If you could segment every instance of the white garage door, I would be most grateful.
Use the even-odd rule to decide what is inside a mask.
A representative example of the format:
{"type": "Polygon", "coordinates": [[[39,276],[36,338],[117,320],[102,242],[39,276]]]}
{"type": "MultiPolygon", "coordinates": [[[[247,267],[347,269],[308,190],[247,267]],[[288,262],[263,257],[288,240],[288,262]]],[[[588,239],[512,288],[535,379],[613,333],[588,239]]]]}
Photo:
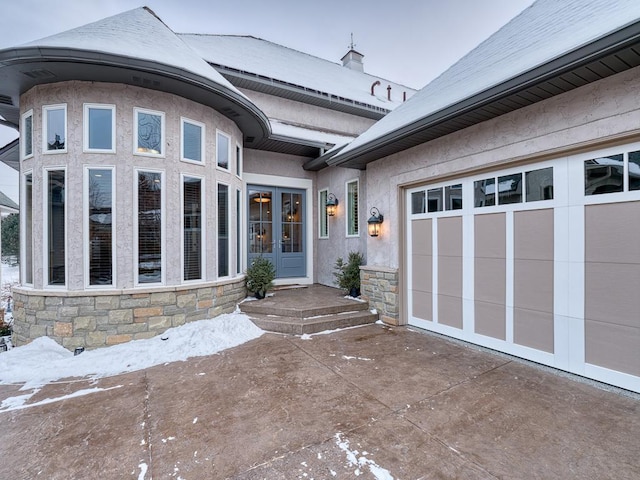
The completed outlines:
{"type": "Polygon", "coordinates": [[[640,143],[458,179],[409,189],[406,193],[407,217],[406,253],[409,324],[447,335],[638,392],[640,386],[640,143]]]}

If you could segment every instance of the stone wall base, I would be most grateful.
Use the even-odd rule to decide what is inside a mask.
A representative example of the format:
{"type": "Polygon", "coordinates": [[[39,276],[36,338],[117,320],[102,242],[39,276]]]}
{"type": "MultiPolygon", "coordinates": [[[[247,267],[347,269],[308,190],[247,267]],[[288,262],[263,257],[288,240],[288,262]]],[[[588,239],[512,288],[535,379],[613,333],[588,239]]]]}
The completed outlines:
{"type": "Polygon", "coordinates": [[[398,280],[398,270],[374,266],[364,265],[360,267],[361,285],[361,291],[362,297],[368,301],[371,307],[375,308],[378,312],[382,321],[392,325],[399,325],[399,303],[398,280]]]}
{"type": "Polygon", "coordinates": [[[41,336],[48,336],[69,350],[81,347],[92,349],[127,342],[131,340],[150,338],[164,332],[168,328],[180,326],[188,322],[210,318],[234,311],[236,304],[246,297],[245,278],[230,281],[187,287],[151,289],[139,292],[129,291],[125,293],[111,294],[107,292],[73,292],[37,291],[19,287],[13,289],[14,307],[13,342],[16,346],[23,345],[41,336]]]}

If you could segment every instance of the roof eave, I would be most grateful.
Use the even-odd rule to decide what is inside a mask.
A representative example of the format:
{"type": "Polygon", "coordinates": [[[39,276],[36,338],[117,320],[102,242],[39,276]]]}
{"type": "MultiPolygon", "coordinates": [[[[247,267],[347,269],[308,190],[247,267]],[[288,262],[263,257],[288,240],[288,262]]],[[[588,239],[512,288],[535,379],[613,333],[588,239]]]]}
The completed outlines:
{"type": "MultiPolygon", "coordinates": [[[[411,138],[449,120],[501,100],[508,96],[551,80],[561,75],[637,45],[640,45],[640,21],[639,21],[554,59],[517,76],[415,121],[337,156],[329,160],[327,164],[362,169],[366,168],[366,164],[384,157],[410,148],[425,142],[419,140],[414,142],[411,138]]],[[[637,65],[631,65],[619,71],[629,70],[637,65]]],[[[611,75],[620,72],[612,70],[611,75]]]]}

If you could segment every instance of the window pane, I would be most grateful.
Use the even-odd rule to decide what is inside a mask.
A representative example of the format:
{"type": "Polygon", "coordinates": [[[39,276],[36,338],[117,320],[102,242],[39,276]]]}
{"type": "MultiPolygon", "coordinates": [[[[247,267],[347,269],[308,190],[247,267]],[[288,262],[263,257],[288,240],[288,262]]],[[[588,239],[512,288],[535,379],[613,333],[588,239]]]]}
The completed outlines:
{"type": "Polygon", "coordinates": [[[302,252],[302,217],[301,204],[302,198],[300,194],[288,193],[281,193],[282,219],[282,229],[281,248],[282,252],[302,252]]]}
{"type": "Polygon", "coordinates": [[[328,218],[326,205],[327,201],[328,192],[326,190],[320,191],[319,206],[319,235],[322,239],[328,237],[328,218]]]}
{"type": "Polygon", "coordinates": [[[196,161],[202,161],[202,154],[201,150],[202,142],[202,127],[187,122],[183,122],[183,158],[196,161]]]}
{"type": "Polygon", "coordinates": [[[96,108],[89,107],[89,126],[88,130],[89,138],[89,148],[92,149],[111,150],[113,148],[112,141],[113,136],[112,127],[112,109],[96,108]]]}
{"type": "Polygon", "coordinates": [[[445,200],[446,210],[455,210],[462,209],[462,184],[453,185],[445,187],[445,200]]]}
{"type": "Polygon", "coordinates": [[[58,108],[54,109],[46,109],[47,133],[46,131],[47,139],[47,150],[62,150],[65,148],[66,134],[66,129],[65,112],[64,108],[58,108]]]}
{"type": "Polygon", "coordinates": [[[624,170],[622,154],[606,157],[588,160],[584,161],[585,171],[585,195],[595,195],[623,191],[623,174],[624,170]]]}
{"type": "Polygon", "coordinates": [[[33,154],[33,129],[32,131],[33,123],[33,117],[34,116],[30,115],[25,118],[24,123],[24,133],[23,131],[24,139],[24,155],[29,156],[33,154]]]}
{"type": "Polygon", "coordinates": [[[522,173],[498,177],[498,200],[500,205],[518,203],[522,202],[522,173]]]}
{"type": "Polygon", "coordinates": [[[426,196],[425,191],[416,192],[412,193],[411,198],[412,210],[412,214],[418,214],[425,213],[426,203],[426,196]]]}
{"type": "Polygon", "coordinates": [[[66,276],[65,253],[65,239],[66,235],[65,228],[65,171],[48,171],[47,197],[48,209],[48,281],[49,285],[64,285],[66,276]]]}
{"type": "Polygon", "coordinates": [[[629,162],[628,166],[629,176],[629,190],[640,190],[640,151],[629,152],[629,162]]]}
{"type": "Polygon", "coordinates": [[[32,174],[27,174],[25,177],[25,202],[24,209],[21,209],[21,215],[24,215],[24,260],[25,284],[33,284],[33,226],[32,222],[33,214],[33,187],[32,174]]]}
{"type": "Polygon", "coordinates": [[[553,199],[553,167],[526,172],[526,201],[529,202],[553,199]]]}
{"type": "Polygon", "coordinates": [[[228,219],[229,215],[228,192],[228,186],[226,185],[218,184],[218,277],[229,276],[229,238],[228,219]]]}
{"type": "Polygon", "coordinates": [[[347,184],[347,235],[359,235],[359,222],[358,215],[359,217],[358,194],[358,181],[347,184]]]}
{"type": "Polygon", "coordinates": [[[495,206],[495,178],[490,178],[474,182],[474,207],[495,206]]]}
{"type": "Polygon", "coordinates": [[[112,269],[112,170],[106,170],[90,169],[89,174],[89,183],[88,187],[89,203],[89,269],[90,285],[111,285],[113,280],[112,269]]]}
{"type": "Polygon", "coordinates": [[[242,159],[241,158],[241,150],[239,146],[236,146],[236,175],[241,176],[242,173],[241,168],[242,159]]]}
{"type": "Polygon", "coordinates": [[[217,133],[217,145],[216,149],[217,155],[217,165],[222,168],[227,169],[229,168],[229,139],[224,135],[217,133]]]}
{"type": "Polygon", "coordinates": [[[138,112],[137,114],[138,130],[138,136],[137,151],[143,153],[162,154],[162,116],[148,113],[138,112]]]}
{"type": "Polygon", "coordinates": [[[427,200],[428,212],[435,212],[442,211],[443,201],[443,193],[442,188],[437,188],[439,189],[434,189],[428,190],[427,195],[427,200]]]}
{"type": "Polygon", "coordinates": [[[184,193],[183,216],[184,230],[184,280],[197,280],[202,278],[202,229],[201,206],[201,179],[191,178],[184,178],[184,193]]]}
{"type": "Polygon", "coordinates": [[[138,283],[157,283],[162,281],[162,232],[161,227],[162,209],[162,187],[161,174],[152,172],[139,172],[138,177],[138,283]]]}
{"type": "Polygon", "coordinates": [[[249,216],[250,223],[249,230],[250,242],[249,249],[250,253],[272,253],[273,240],[272,231],[272,193],[269,191],[249,190],[249,216]]]}

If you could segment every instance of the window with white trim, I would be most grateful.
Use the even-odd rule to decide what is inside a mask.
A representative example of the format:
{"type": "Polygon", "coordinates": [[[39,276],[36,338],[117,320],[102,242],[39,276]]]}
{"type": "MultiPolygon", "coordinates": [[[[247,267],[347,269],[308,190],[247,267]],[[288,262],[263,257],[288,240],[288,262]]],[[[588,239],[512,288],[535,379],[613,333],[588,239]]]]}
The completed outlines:
{"type": "Polygon", "coordinates": [[[83,126],[84,148],[84,152],[107,153],[115,153],[116,149],[115,144],[115,105],[95,104],[84,104],[84,119],[83,126]]]}
{"type": "Polygon", "coordinates": [[[205,139],[205,126],[203,123],[181,117],[181,160],[201,163],[204,161],[205,139]]]}
{"type": "Polygon", "coordinates": [[[347,182],[346,187],[347,209],[347,236],[359,236],[359,183],[358,179],[353,181],[347,182]]]}
{"type": "Polygon", "coordinates": [[[474,208],[483,207],[549,200],[553,200],[553,166],[541,169],[513,173],[496,177],[491,177],[474,181],[474,208]]]}
{"type": "Polygon", "coordinates": [[[242,228],[242,221],[243,217],[242,212],[242,192],[239,188],[236,191],[236,273],[238,274],[242,273],[242,234],[241,236],[242,228]]]}
{"type": "Polygon", "coordinates": [[[218,192],[218,206],[217,210],[218,226],[217,234],[218,238],[218,277],[224,277],[229,276],[229,186],[224,184],[219,183],[217,187],[218,192]]]}
{"type": "Polygon", "coordinates": [[[46,193],[46,226],[47,236],[45,241],[46,261],[46,284],[53,286],[64,286],[66,282],[66,171],[62,169],[45,170],[46,193]]]}
{"type": "Polygon", "coordinates": [[[164,112],[135,108],[134,111],[134,154],[160,157],[164,156],[165,134],[165,116],[164,112]]]}
{"type": "Polygon", "coordinates": [[[236,175],[239,177],[243,176],[242,175],[242,151],[240,145],[236,145],[236,175]]]}
{"type": "Polygon", "coordinates": [[[25,233],[22,235],[23,269],[23,273],[24,283],[28,285],[33,285],[33,176],[32,172],[27,172],[23,178],[23,201],[21,205],[20,214],[22,218],[22,231],[25,233]]]}
{"type": "Polygon", "coordinates": [[[163,176],[162,172],[144,171],[136,171],[137,193],[136,212],[137,234],[137,284],[159,283],[163,282],[163,205],[164,201],[163,194],[163,176]]]}
{"type": "Polygon", "coordinates": [[[67,131],[66,121],[67,115],[67,104],[59,104],[57,105],[51,105],[43,106],[43,153],[67,153],[66,141],[67,131]]]}
{"type": "Polygon", "coordinates": [[[20,134],[21,140],[21,153],[23,159],[30,158],[33,154],[33,110],[29,110],[22,115],[21,120],[21,130],[20,134]]]}
{"type": "Polygon", "coordinates": [[[328,215],[326,206],[328,194],[328,189],[324,189],[319,191],[318,209],[318,217],[319,223],[318,228],[319,234],[319,238],[329,238],[328,215]]]}
{"type": "Polygon", "coordinates": [[[591,159],[584,161],[585,193],[586,196],[612,193],[616,193],[640,190],[640,151],[632,151],[591,159]]]}
{"type": "Polygon", "coordinates": [[[88,252],[87,273],[88,286],[112,286],[114,281],[113,269],[114,265],[114,241],[115,237],[113,229],[114,221],[114,179],[113,168],[86,168],[85,210],[87,217],[87,235],[86,239],[88,252]]]}
{"type": "Polygon", "coordinates": [[[225,170],[229,170],[230,166],[230,137],[223,133],[218,131],[216,137],[216,156],[217,166],[225,170]]]}
{"type": "Polygon", "coordinates": [[[183,189],[183,281],[203,280],[203,261],[202,198],[203,190],[202,186],[203,182],[201,178],[184,176],[183,177],[182,185],[183,189]]]}

